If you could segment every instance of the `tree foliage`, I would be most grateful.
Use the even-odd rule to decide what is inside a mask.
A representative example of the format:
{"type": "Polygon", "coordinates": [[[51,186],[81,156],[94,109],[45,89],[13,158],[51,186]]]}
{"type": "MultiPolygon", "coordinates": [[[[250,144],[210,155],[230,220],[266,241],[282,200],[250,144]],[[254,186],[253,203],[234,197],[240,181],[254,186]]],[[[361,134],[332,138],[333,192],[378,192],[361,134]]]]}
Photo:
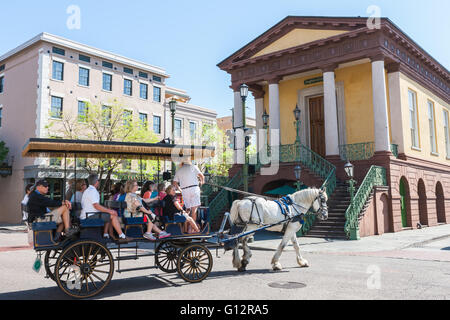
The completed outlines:
{"type": "MultiPolygon", "coordinates": [[[[48,131],[50,137],[78,140],[129,142],[136,142],[153,143],[158,142],[158,138],[148,127],[148,123],[143,123],[134,116],[132,112],[119,104],[103,105],[93,104],[86,102],[85,107],[75,118],[73,115],[64,115],[60,123],[51,122],[47,127],[48,131]]],[[[129,174],[131,169],[124,164],[124,159],[88,159],[84,164],[84,169],[91,174],[96,172],[102,180],[101,191],[108,185],[113,175],[121,176],[129,174]]],[[[157,166],[155,161],[143,161],[143,167],[147,167],[142,172],[147,176],[156,174],[156,170],[157,166]]]]}

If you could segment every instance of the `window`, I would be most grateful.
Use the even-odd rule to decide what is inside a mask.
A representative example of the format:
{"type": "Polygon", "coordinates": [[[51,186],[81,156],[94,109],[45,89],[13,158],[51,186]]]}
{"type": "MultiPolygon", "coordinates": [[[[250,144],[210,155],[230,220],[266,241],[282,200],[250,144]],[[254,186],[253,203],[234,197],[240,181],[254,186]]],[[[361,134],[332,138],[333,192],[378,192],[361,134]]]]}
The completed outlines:
{"type": "Polygon", "coordinates": [[[153,81],[157,82],[162,83],[162,78],[157,76],[153,76],[153,81]]]}
{"type": "Polygon", "coordinates": [[[161,101],[161,88],[158,87],[154,87],[153,91],[154,93],[153,101],[158,102],[160,103],[161,101]]]}
{"type": "Polygon", "coordinates": [[[410,90],[408,90],[409,102],[410,120],[411,142],[412,147],[419,148],[419,136],[418,128],[417,107],[417,97],[416,93],[410,90]]]}
{"type": "Polygon", "coordinates": [[[87,159],[77,159],[76,164],[77,164],[77,168],[86,168],[87,166],[87,159]]]}
{"type": "Polygon", "coordinates": [[[0,129],[2,126],[2,114],[3,108],[0,108],[0,129]]]}
{"type": "Polygon", "coordinates": [[[50,166],[52,166],[61,167],[62,163],[62,160],[58,158],[50,158],[50,166]]]}
{"type": "Polygon", "coordinates": [[[147,100],[148,98],[148,85],[144,83],[140,83],[140,98],[147,100]]]}
{"type": "Polygon", "coordinates": [[[125,67],[124,68],[123,70],[125,74],[126,73],[133,75],[134,74],[133,69],[125,67]]]}
{"type": "Polygon", "coordinates": [[[132,161],[130,160],[124,160],[122,164],[123,171],[124,170],[131,170],[132,165],[132,161]]]}
{"type": "Polygon", "coordinates": [[[147,161],[141,161],[139,164],[139,171],[147,171],[147,161]]]}
{"type": "Polygon", "coordinates": [[[112,108],[108,106],[102,106],[102,124],[105,126],[111,126],[112,112],[112,108]]]}
{"type": "Polygon", "coordinates": [[[4,91],[4,76],[1,76],[0,79],[0,93],[3,93],[4,91]]]}
{"type": "Polygon", "coordinates": [[[143,113],[140,113],[139,115],[140,123],[145,127],[143,128],[147,128],[148,124],[148,115],[143,113]]]}
{"type": "Polygon", "coordinates": [[[87,56],[80,54],[79,56],[79,60],[82,61],[89,63],[91,62],[91,58],[87,56]]]}
{"type": "Polygon", "coordinates": [[[130,96],[132,95],[132,80],[126,79],[124,79],[124,94],[130,96]]]}
{"type": "Polygon", "coordinates": [[[176,119],[175,120],[175,137],[177,138],[181,138],[182,136],[182,120],[176,119]]]}
{"type": "Polygon", "coordinates": [[[51,99],[51,112],[50,116],[53,118],[58,119],[62,119],[63,103],[63,98],[52,96],[51,99]]]}
{"type": "Polygon", "coordinates": [[[65,56],[65,50],[60,48],[54,47],[53,46],[52,51],[53,53],[58,54],[64,56],[65,56]]]}
{"type": "Polygon", "coordinates": [[[193,122],[190,122],[190,135],[191,139],[196,139],[197,123],[193,122]]]}
{"type": "Polygon", "coordinates": [[[153,129],[154,133],[159,134],[161,134],[161,117],[159,116],[154,116],[153,119],[153,129]]]}
{"type": "Polygon", "coordinates": [[[53,61],[53,66],[52,79],[55,80],[63,81],[64,73],[64,63],[56,61],[53,61]]]}
{"type": "Polygon", "coordinates": [[[90,70],[82,67],[80,67],[79,70],[79,83],[80,85],[88,87],[89,86],[90,70]]]}
{"type": "Polygon", "coordinates": [[[78,122],[82,122],[83,123],[87,122],[87,106],[86,102],[80,101],[78,103],[78,122]]]}
{"type": "Polygon", "coordinates": [[[112,75],[104,73],[103,74],[103,90],[110,91],[112,91],[112,75]]]}
{"type": "Polygon", "coordinates": [[[0,72],[5,70],[5,64],[4,64],[0,66],[0,72]]]}
{"type": "Polygon", "coordinates": [[[125,110],[123,114],[123,125],[126,126],[131,125],[132,119],[132,111],[128,110],[125,110]]]}
{"type": "Polygon", "coordinates": [[[445,142],[446,148],[446,155],[449,160],[450,158],[450,137],[449,118],[449,113],[447,110],[443,110],[444,129],[445,142]]]}
{"type": "Polygon", "coordinates": [[[144,72],[139,72],[139,77],[143,78],[148,79],[148,74],[144,72]]]}
{"type": "Polygon", "coordinates": [[[106,68],[113,69],[113,64],[109,62],[103,61],[102,62],[102,66],[106,68]]]}
{"type": "Polygon", "coordinates": [[[437,153],[436,133],[435,128],[435,122],[434,107],[434,103],[430,101],[427,102],[428,106],[428,118],[429,122],[430,138],[430,142],[431,152],[433,153],[437,153]]]}

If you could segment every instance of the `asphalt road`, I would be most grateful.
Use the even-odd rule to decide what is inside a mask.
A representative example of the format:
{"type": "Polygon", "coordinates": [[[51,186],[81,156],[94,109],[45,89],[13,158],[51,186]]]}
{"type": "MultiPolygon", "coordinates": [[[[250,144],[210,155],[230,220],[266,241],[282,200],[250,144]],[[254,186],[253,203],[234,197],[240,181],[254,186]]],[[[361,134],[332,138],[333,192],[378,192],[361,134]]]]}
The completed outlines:
{"type": "MultiPolygon", "coordinates": [[[[253,251],[253,257],[246,273],[239,273],[231,267],[231,251],[223,256],[223,251],[219,251],[221,258],[216,258],[214,250],[214,268],[207,281],[197,284],[187,284],[175,274],[165,274],[157,269],[119,274],[115,273],[113,280],[103,293],[94,299],[101,300],[225,300],[276,300],[280,299],[295,300],[324,299],[450,299],[450,237],[411,248],[390,251],[347,253],[343,252],[323,253],[308,252],[303,255],[310,263],[310,268],[298,268],[294,252],[290,251],[284,253],[281,259],[284,270],[280,272],[271,272],[270,263],[274,251],[253,251]]],[[[31,269],[36,255],[32,250],[18,246],[4,247],[9,239],[16,238],[15,243],[23,237],[26,242],[26,235],[0,233],[0,300],[30,299],[55,300],[70,299],[63,294],[52,280],[44,278],[45,274],[43,267],[38,275],[31,269]]],[[[154,265],[152,257],[134,261],[122,262],[122,268],[130,268],[154,265]]]]}

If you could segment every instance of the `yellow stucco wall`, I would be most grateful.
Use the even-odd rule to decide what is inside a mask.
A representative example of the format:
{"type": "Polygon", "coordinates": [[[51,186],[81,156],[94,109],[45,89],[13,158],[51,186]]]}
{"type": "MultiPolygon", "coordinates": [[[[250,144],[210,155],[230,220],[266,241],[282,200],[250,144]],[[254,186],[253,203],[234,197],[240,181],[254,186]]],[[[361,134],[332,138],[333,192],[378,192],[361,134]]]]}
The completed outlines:
{"type": "Polygon", "coordinates": [[[342,81],[344,84],[346,119],[347,144],[370,142],[374,142],[374,127],[373,104],[372,81],[372,72],[370,62],[358,65],[336,70],[336,82],[342,81]]]}
{"type": "Polygon", "coordinates": [[[448,165],[450,165],[450,160],[447,160],[444,131],[444,125],[443,110],[445,109],[450,112],[450,105],[446,103],[441,99],[420,85],[403,74],[400,74],[400,83],[401,99],[402,117],[403,131],[405,148],[405,154],[411,156],[448,165]],[[420,148],[416,149],[412,147],[410,127],[409,101],[408,96],[408,90],[416,91],[417,99],[418,125],[419,133],[419,140],[420,148]],[[435,115],[435,127],[437,146],[437,154],[431,154],[430,131],[428,117],[428,107],[427,103],[428,99],[434,103],[435,115]]]}
{"type": "MultiPolygon", "coordinates": [[[[374,129],[373,99],[372,84],[372,74],[371,63],[369,62],[335,70],[336,78],[336,83],[342,82],[344,87],[344,94],[346,133],[347,144],[351,144],[367,142],[374,142],[375,138],[374,129]]],[[[293,111],[298,101],[298,96],[299,90],[316,86],[323,86],[323,82],[305,86],[304,81],[313,78],[322,76],[322,73],[280,82],[279,88],[280,92],[280,110],[281,144],[291,144],[295,142],[296,134],[294,123],[293,111]]],[[[266,86],[265,90],[264,107],[269,113],[269,100],[268,89],[266,86]]],[[[388,107],[389,124],[391,123],[389,98],[387,99],[388,107]]],[[[386,76],[387,97],[389,97],[389,90],[386,76]]],[[[391,132],[391,125],[389,125],[390,130],[391,132]]]]}
{"type": "Polygon", "coordinates": [[[252,57],[253,58],[278,51],[297,46],[307,43],[341,34],[348,32],[349,31],[333,30],[325,30],[303,29],[295,29],[293,30],[265,48],[252,57]]]}

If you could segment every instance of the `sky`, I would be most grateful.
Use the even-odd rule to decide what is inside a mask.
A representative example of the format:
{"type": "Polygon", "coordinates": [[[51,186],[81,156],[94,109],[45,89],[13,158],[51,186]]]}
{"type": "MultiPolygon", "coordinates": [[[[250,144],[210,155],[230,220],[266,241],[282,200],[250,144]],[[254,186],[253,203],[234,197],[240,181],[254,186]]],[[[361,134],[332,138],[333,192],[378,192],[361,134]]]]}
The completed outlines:
{"type": "MultiPolygon", "coordinates": [[[[167,85],[189,91],[192,104],[216,110],[219,117],[230,115],[233,104],[233,91],[229,88],[232,78],[216,65],[289,15],[308,16],[370,16],[369,7],[375,5],[380,8],[381,16],[390,18],[393,22],[446,68],[450,70],[450,0],[380,0],[316,0],[312,1],[298,0],[229,0],[225,1],[213,0],[131,0],[125,1],[107,0],[52,0],[27,0],[3,1],[0,13],[3,26],[0,30],[0,56],[42,32],[50,33],[163,68],[170,74],[167,85]],[[67,10],[72,6],[79,8],[80,25],[68,25],[75,12],[67,10]]],[[[248,116],[254,116],[254,99],[248,98],[248,116]]]]}

